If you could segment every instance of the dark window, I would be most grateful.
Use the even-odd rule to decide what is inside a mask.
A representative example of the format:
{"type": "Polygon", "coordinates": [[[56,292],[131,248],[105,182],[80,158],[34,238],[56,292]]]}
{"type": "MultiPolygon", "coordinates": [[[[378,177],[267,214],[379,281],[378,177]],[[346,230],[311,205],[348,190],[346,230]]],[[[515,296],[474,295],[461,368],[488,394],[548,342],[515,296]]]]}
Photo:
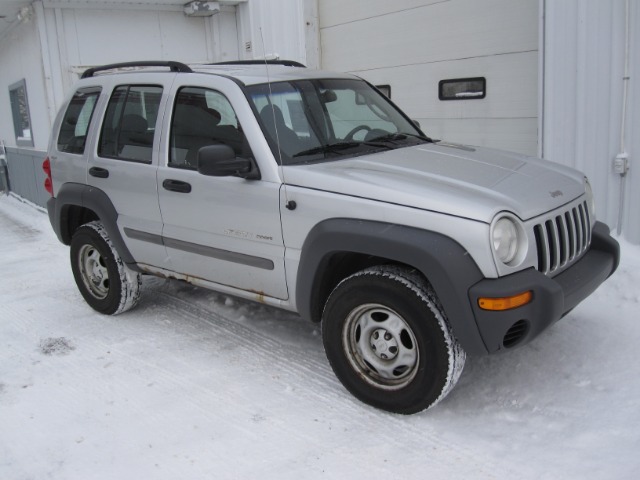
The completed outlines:
{"type": "Polygon", "coordinates": [[[233,108],[225,96],[216,91],[198,87],[184,87],[177,93],[171,125],[169,165],[175,167],[196,169],[197,165],[197,154],[199,149],[205,146],[217,144],[224,144],[230,146],[238,156],[247,158],[252,155],[233,108]]]}
{"type": "Polygon", "coordinates": [[[101,89],[99,88],[85,88],[77,91],[72,98],[63,118],[57,142],[58,151],[77,154],[84,153],[87,135],[88,130],[101,89]]]}
{"type": "Polygon", "coordinates": [[[27,94],[26,83],[24,79],[9,87],[10,100],[16,141],[17,146],[34,146],[33,140],[27,94]]]}
{"type": "Polygon", "coordinates": [[[450,79],[439,81],[439,100],[464,100],[483,99],[486,95],[486,79],[483,77],[478,77],[474,78],[450,79]]]}
{"type": "Polygon", "coordinates": [[[156,86],[148,86],[128,85],[115,88],[107,107],[101,133],[98,154],[103,157],[150,163],[152,159],[152,153],[156,122],[162,93],[162,87],[156,86]]]}
{"type": "Polygon", "coordinates": [[[391,97],[391,86],[389,85],[376,85],[376,88],[388,98],[390,99],[391,97]]]}

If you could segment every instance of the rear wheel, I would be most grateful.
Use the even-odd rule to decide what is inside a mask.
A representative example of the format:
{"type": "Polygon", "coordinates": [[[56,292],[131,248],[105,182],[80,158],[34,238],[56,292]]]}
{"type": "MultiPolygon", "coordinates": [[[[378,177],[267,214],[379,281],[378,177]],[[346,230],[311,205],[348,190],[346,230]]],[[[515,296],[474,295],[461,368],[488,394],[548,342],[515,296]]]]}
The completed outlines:
{"type": "Polygon", "coordinates": [[[77,229],[72,238],[70,253],[72,269],[77,286],[87,303],[98,312],[112,315],[121,313],[134,307],[139,299],[140,293],[141,276],[127,267],[122,260],[108,236],[104,227],[100,222],[91,222],[77,229]]]}
{"type": "Polygon", "coordinates": [[[336,375],[351,393],[365,403],[396,413],[411,414],[435,405],[453,389],[464,367],[465,353],[455,338],[434,293],[421,277],[409,269],[391,266],[380,266],[363,270],[342,281],[331,294],[326,304],[323,316],[323,340],[327,356],[336,375]]]}

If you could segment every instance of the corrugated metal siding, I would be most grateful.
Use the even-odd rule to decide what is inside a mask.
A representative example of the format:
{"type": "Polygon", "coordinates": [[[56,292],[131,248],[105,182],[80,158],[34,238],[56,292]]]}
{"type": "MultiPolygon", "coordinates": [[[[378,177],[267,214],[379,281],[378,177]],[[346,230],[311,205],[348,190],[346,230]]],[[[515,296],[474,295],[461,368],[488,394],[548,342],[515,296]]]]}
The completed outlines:
{"type": "Polygon", "coordinates": [[[434,137],[474,144],[485,145],[532,154],[537,152],[538,70],[538,0],[405,0],[393,2],[378,0],[343,2],[339,0],[321,0],[319,4],[323,68],[356,73],[375,84],[391,84],[392,98],[412,117],[420,121],[425,131],[434,137]],[[438,82],[443,79],[480,76],[487,77],[487,97],[482,100],[455,101],[443,102],[438,99],[438,82]]]}
{"type": "MultiPolygon", "coordinates": [[[[544,29],[544,70],[542,152],[545,158],[580,169],[588,175],[595,190],[598,218],[613,228],[617,227],[620,202],[620,176],[613,172],[613,160],[620,151],[620,134],[622,109],[625,30],[625,0],[613,0],[605,2],[598,0],[564,0],[562,1],[542,1],[545,12],[544,29]]],[[[626,192],[624,203],[623,231],[630,241],[640,244],[640,166],[633,164],[640,154],[640,137],[637,133],[640,126],[640,102],[636,85],[640,77],[640,54],[638,32],[640,21],[640,6],[637,1],[630,1],[630,77],[626,138],[626,149],[631,157],[632,165],[626,179],[626,192]]]]}
{"type": "Polygon", "coordinates": [[[36,204],[45,207],[47,201],[50,197],[48,193],[44,190],[44,185],[45,175],[41,167],[47,153],[34,150],[6,147],[6,158],[8,165],[11,191],[36,204]]]}

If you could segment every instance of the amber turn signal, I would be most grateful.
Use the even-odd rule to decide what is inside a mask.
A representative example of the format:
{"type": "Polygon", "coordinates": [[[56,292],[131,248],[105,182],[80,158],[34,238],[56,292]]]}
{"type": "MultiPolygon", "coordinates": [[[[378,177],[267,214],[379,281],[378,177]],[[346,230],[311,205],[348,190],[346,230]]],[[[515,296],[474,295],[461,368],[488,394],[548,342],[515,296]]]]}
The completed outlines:
{"type": "Polygon", "coordinates": [[[526,291],[510,297],[492,298],[482,297],[478,299],[478,304],[481,309],[495,311],[501,311],[513,309],[530,303],[533,298],[533,294],[532,291],[526,291]]]}

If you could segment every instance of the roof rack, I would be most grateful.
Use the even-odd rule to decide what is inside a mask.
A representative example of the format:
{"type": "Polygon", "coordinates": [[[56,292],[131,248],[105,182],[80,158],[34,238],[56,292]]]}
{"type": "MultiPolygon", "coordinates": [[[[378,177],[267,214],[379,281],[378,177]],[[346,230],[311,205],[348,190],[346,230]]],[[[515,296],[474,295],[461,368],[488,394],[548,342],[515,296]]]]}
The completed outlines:
{"type": "Polygon", "coordinates": [[[296,61],[288,60],[278,60],[274,59],[266,60],[237,60],[233,61],[217,62],[209,65],[264,65],[265,63],[269,65],[280,65],[292,67],[306,68],[305,65],[296,61]]]}
{"type": "Polygon", "coordinates": [[[81,76],[82,79],[92,77],[97,72],[121,68],[134,67],[169,67],[171,72],[191,73],[192,71],[190,67],[182,63],[173,61],[137,61],[135,62],[129,62],[110,64],[87,69],[81,76]]]}

